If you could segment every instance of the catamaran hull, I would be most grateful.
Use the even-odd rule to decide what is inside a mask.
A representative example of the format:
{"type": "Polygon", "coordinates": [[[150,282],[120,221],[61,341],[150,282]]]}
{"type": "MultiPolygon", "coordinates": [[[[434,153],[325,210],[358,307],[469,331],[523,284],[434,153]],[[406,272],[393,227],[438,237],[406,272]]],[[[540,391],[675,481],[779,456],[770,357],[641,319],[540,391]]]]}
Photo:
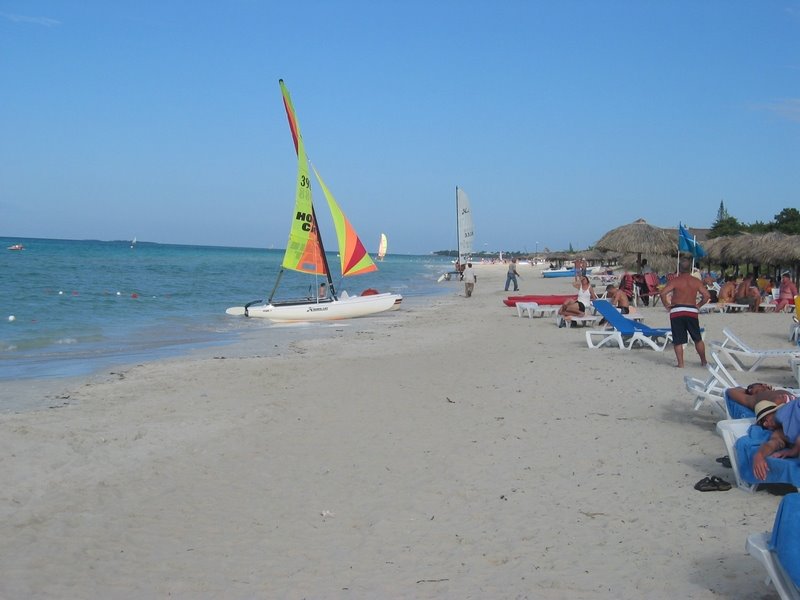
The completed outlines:
{"type": "MultiPolygon", "coordinates": [[[[318,302],[283,304],[261,304],[248,307],[247,312],[248,317],[266,318],[274,322],[305,322],[346,319],[367,316],[398,308],[402,298],[400,294],[383,293],[364,296],[353,296],[336,300],[318,302]]],[[[233,307],[226,310],[226,314],[237,315],[245,315],[244,307],[233,307]]]]}

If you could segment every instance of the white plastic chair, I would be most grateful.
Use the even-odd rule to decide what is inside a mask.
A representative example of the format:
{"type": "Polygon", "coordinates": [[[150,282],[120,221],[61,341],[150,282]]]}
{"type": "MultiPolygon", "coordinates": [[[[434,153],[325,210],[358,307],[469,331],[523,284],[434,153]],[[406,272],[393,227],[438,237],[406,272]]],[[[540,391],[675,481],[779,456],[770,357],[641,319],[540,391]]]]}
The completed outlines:
{"type": "Polygon", "coordinates": [[[754,371],[761,365],[763,361],[769,358],[786,358],[797,355],[800,356],[800,348],[776,349],[759,349],[753,348],[747,344],[726,327],[722,330],[726,338],[724,342],[711,342],[711,346],[722,356],[732,363],[737,370],[742,371],[754,371]],[[750,367],[746,368],[741,358],[754,361],[750,367]]]}

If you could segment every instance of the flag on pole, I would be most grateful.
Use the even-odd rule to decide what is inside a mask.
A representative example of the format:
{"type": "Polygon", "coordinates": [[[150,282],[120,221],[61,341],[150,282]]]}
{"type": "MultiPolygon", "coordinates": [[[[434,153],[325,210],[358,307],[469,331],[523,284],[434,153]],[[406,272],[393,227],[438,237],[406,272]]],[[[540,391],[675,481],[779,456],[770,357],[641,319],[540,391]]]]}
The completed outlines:
{"type": "Polygon", "coordinates": [[[684,227],[682,224],[679,224],[679,229],[678,250],[681,252],[691,253],[694,258],[706,257],[706,253],[700,244],[696,242],[696,236],[693,237],[684,227]]]}

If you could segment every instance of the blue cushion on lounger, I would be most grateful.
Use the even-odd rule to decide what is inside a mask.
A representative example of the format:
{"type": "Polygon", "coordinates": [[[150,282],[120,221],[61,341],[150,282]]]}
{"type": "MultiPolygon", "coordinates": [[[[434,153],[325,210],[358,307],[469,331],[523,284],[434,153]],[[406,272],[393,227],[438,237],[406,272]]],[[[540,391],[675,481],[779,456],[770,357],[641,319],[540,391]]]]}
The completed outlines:
{"type": "Polygon", "coordinates": [[[796,586],[800,587],[800,494],[795,493],[784,496],[777,511],[770,541],[770,549],[775,551],[782,566],[796,586]]]}
{"type": "Polygon", "coordinates": [[[768,471],[766,479],[762,481],[755,478],[752,468],[752,458],[763,443],[769,439],[771,432],[757,425],[752,425],[748,431],[748,434],[736,440],[736,455],[739,468],[739,474],[742,480],[750,484],[773,483],[785,483],[800,487],[800,458],[767,458],[768,471]]]}
{"type": "Polygon", "coordinates": [[[730,399],[728,395],[728,390],[725,390],[724,397],[730,419],[755,418],[755,412],[751,409],[730,399]]]}

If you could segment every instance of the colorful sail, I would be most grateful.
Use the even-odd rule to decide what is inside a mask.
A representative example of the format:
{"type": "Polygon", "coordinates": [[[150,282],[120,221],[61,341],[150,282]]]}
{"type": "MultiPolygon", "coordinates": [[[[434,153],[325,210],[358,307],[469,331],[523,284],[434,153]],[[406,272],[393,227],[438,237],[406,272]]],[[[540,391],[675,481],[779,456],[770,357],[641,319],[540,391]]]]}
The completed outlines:
{"type": "Polygon", "coordinates": [[[385,257],[388,247],[388,241],[386,235],[383,233],[381,233],[380,241],[378,251],[378,257],[381,261],[385,257]]]}
{"type": "Polygon", "coordinates": [[[377,267],[372,260],[348,219],[344,215],[332,194],[325,184],[316,169],[312,166],[313,170],[327,201],[333,219],[336,232],[341,263],[341,271],[343,276],[356,275],[376,271],[377,267]]]}
{"type": "Polygon", "coordinates": [[[322,252],[317,231],[317,225],[312,202],[311,183],[307,158],[299,126],[289,93],[282,80],[279,82],[288,119],[298,159],[294,216],[282,266],[290,270],[319,275],[326,274],[322,252]]]}

